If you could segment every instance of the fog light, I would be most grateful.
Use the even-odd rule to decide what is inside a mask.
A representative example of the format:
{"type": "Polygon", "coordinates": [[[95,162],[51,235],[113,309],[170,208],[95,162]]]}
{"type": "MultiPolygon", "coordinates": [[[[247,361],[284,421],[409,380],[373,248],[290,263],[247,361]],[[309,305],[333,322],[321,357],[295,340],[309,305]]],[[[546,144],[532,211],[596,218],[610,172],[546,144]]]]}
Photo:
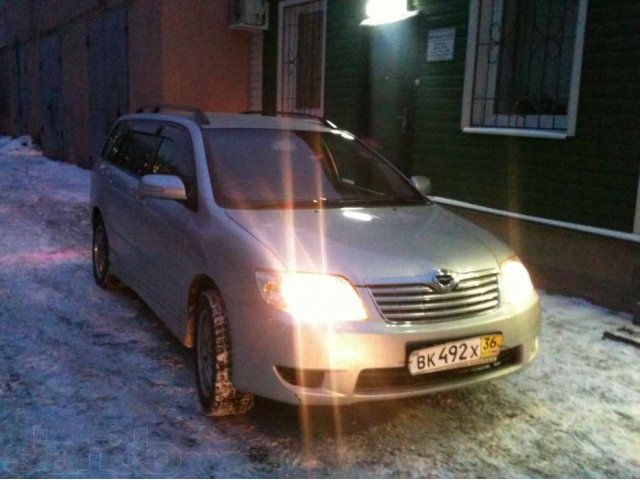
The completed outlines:
{"type": "Polygon", "coordinates": [[[289,384],[306,388],[319,388],[324,381],[325,371],[319,370],[293,369],[295,368],[277,366],[276,369],[277,373],[289,384]]]}

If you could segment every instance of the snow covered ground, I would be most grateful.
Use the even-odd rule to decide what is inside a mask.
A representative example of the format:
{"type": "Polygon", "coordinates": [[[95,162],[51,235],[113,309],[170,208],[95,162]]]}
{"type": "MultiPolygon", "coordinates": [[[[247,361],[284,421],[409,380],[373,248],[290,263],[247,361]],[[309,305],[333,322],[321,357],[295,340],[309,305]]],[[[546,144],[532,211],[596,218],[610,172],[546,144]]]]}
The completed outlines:
{"type": "Polygon", "coordinates": [[[640,349],[601,338],[604,330],[633,329],[629,316],[595,307],[581,300],[541,294],[544,320],[541,357],[525,372],[478,387],[403,401],[366,404],[336,410],[321,408],[302,410],[262,399],[248,416],[213,421],[201,414],[194,387],[192,357],[129,289],[106,293],[93,284],[90,258],[89,173],[76,167],[51,161],[36,153],[27,139],[13,140],[0,138],[0,477],[168,477],[550,477],[640,477],[640,349]]]}

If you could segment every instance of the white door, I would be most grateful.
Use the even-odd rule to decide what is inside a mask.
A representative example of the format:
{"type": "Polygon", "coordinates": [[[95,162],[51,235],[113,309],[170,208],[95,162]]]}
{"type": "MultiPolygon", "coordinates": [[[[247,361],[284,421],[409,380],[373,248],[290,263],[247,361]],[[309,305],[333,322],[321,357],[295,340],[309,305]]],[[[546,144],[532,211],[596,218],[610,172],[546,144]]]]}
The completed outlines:
{"type": "Polygon", "coordinates": [[[325,0],[289,0],[280,3],[279,20],[278,91],[278,111],[303,113],[319,116],[323,116],[324,76],[325,26],[326,20],[325,0]]]}

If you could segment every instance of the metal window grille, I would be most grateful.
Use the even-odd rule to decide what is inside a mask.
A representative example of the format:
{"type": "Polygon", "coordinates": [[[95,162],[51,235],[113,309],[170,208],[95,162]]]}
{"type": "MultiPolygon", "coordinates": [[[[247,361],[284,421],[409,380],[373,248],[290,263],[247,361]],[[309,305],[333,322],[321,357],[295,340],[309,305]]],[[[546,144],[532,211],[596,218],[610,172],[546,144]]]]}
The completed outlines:
{"type": "Polygon", "coordinates": [[[475,53],[476,57],[471,112],[472,126],[567,131],[567,117],[576,35],[579,0],[481,0],[475,53]]]}
{"type": "Polygon", "coordinates": [[[322,115],[322,102],[324,51],[324,0],[315,0],[306,3],[284,6],[282,12],[282,34],[279,95],[279,110],[286,111],[322,115]]]}

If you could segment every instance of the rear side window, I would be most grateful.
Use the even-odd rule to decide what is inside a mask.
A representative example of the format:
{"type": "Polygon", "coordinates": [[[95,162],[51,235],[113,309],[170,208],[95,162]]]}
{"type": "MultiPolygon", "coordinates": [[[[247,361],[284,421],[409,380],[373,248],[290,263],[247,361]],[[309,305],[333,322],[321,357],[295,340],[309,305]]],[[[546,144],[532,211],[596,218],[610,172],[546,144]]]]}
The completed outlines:
{"type": "Polygon", "coordinates": [[[125,138],[126,138],[129,132],[129,123],[124,121],[117,124],[113,129],[107,140],[102,153],[103,158],[111,163],[118,164],[125,138]]]}
{"type": "Polygon", "coordinates": [[[158,133],[162,126],[156,122],[138,121],[121,121],[115,126],[106,142],[102,155],[104,159],[114,165],[138,176],[153,173],[157,153],[161,140],[158,133]]]}
{"type": "Polygon", "coordinates": [[[180,177],[184,183],[187,195],[187,200],[181,203],[193,210],[197,210],[197,185],[192,142],[188,131],[180,126],[151,121],[140,121],[128,122],[121,122],[115,127],[107,141],[102,157],[116,166],[137,176],[152,174],[174,175],[180,177]]]}
{"type": "Polygon", "coordinates": [[[154,166],[157,153],[162,139],[156,135],[134,130],[130,132],[126,144],[123,149],[118,165],[124,169],[133,173],[139,176],[154,173],[154,166]]]}

